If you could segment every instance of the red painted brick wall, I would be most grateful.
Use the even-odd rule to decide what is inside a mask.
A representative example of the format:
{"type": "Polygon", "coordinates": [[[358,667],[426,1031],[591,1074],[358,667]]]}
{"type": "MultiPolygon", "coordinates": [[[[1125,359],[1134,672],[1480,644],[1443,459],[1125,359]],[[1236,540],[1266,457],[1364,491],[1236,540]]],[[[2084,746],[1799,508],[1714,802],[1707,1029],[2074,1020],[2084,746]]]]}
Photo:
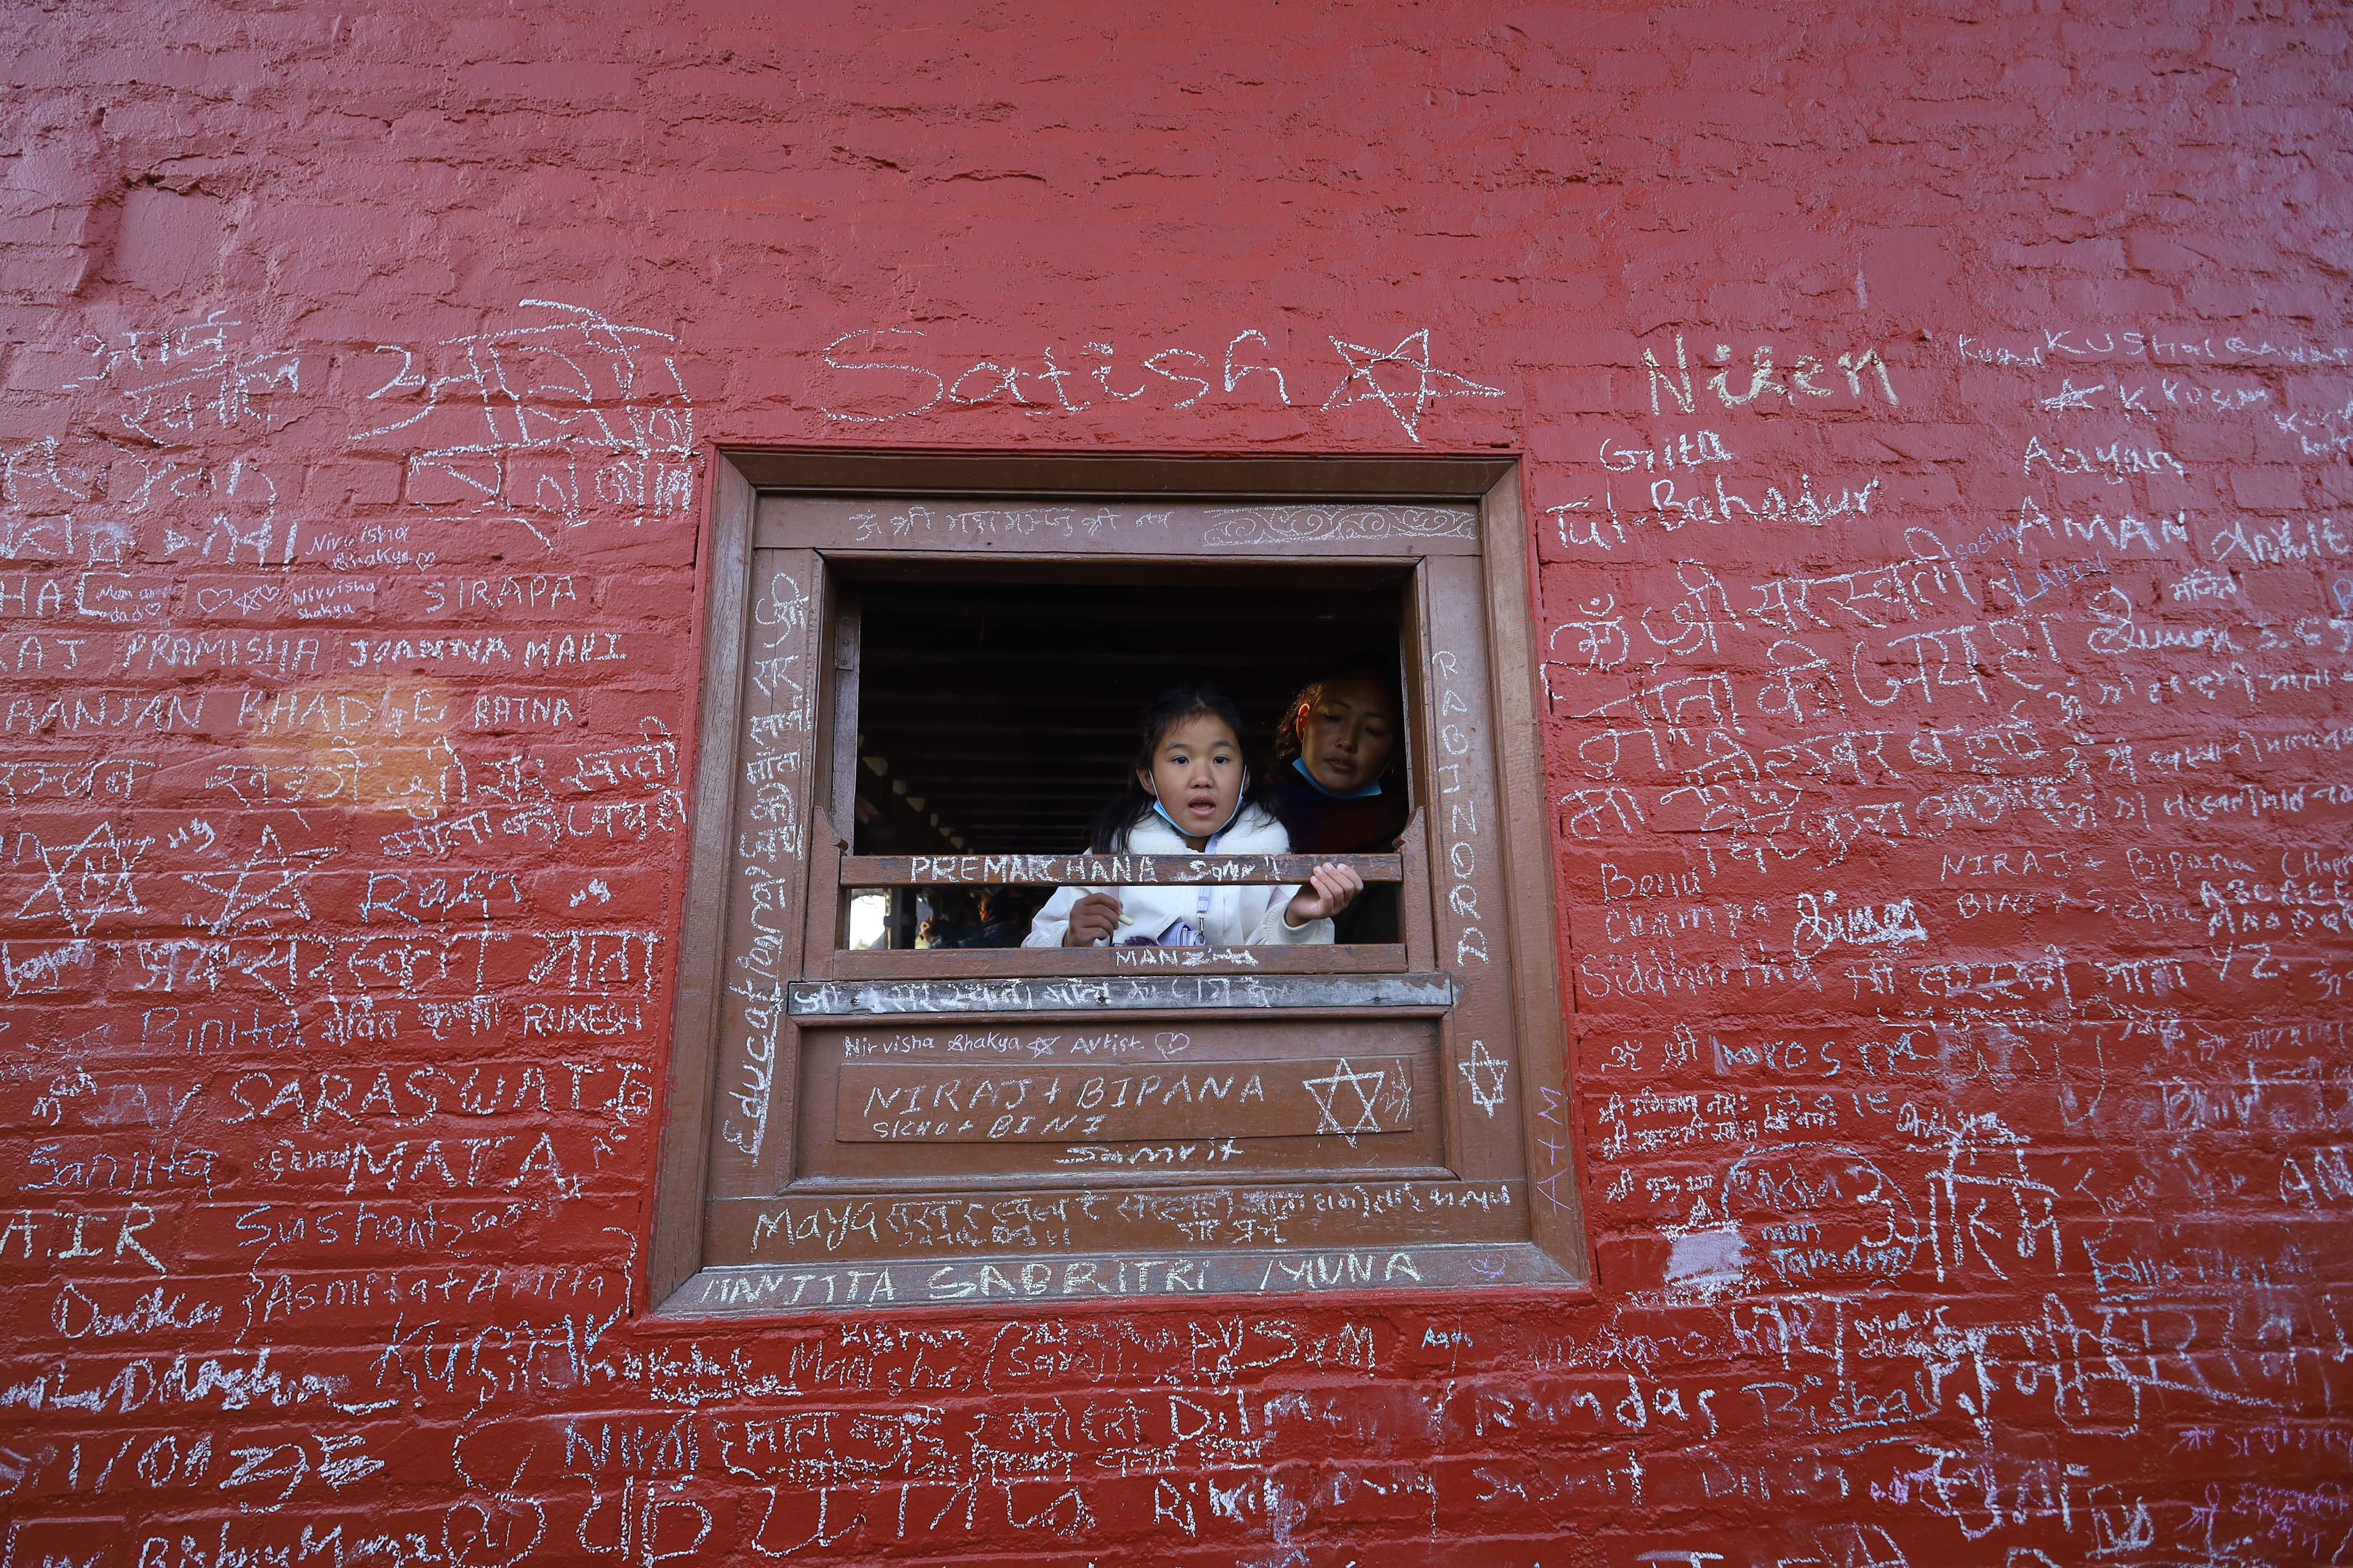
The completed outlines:
{"type": "Polygon", "coordinates": [[[8,1565],[823,1563],[2030,1564],[2334,1563],[2353,1548],[2346,1420],[2353,1089],[2346,1044],[2353,550],[2344,13],[2316,5],[746,7],[615,3],[583,11],[84,4],[10,14],[0,265],[0,799],[1,1202],[0,1499],[8,1565]],[[1588,1297],[1223,1301],[1062,1316],[942,1310],[705,1332],[649,1327],[640,1297],[684,826],[675,773],[616,789],[597,756],[691,729],[696,543],[715,443],[930,444],[958,448],[1523,452],[1540,561],[1549,774],[1598,1285],[1588,1297]]]}

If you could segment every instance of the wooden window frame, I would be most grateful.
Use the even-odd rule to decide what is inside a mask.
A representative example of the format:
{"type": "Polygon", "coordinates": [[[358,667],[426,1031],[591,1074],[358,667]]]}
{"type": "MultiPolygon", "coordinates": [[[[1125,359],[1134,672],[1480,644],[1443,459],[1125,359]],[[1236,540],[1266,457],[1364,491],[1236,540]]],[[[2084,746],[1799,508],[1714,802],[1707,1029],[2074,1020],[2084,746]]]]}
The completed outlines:
{"type": "MultiPolygon", "coordinates": [[[[1432,930],[1433,898],[1406,903],[1406,941],[1391,949],[1251,950],[1278,960],[1267,982],[1298,990],[1329,975],[1367,1016],[1475,1016],[1512,1041],[1504,1073],[1473,1079],[1468,1064],[1449,1062],[1514,1111],[1504,1133],[1487,1100],[1482,1130],[1448,1092],[1447,1175],[1476,1151],[1477,1179],[1516,1181],[1525,1197],[1511,1225],[1470,1241],[1450,1241],[1446,1221],[1424,1221],[1409,1254],[1375,1246],[1362,1266],[1341,1247],[1299,1247],[1305,1268],[1217,1269],[1145,1259],[1133,1289],[1123,1260],[1119,1295],[1279,1293],[1332,1289],[1584,1288],[1590,1277],[1567,1086],[1558,915],[1544,784],[1533,610],[1534,551],[1514,458],[1038,456],[749,448],[717,453],[697,612],[702,679],[692,820],[663,1140],[647,1247],[649,1296],[658,1317],[685,1321],[930,1304],[1056,1306],[1106,1288],[1092,1272],[1083,1289],[1029,1288],[1050,1256],[965,1252],[935,1272],[936,1257],[914,1258],[876,1295],[874,1266],[750,1262],[707,1242],[728,1016],[730,907],[744,898],[738,871],[747,694],[792,666],[758,663],[766,623],[794,616],[807,747],[798,767],[799,907],[839,912],[855,748],[829,731],[841,702],[855,703],[855,625],[836,625],[821,590],[828,553],[871,561],[874,552],[817,550],[797,608],[754,601],[764,500],[1114,500],[1293,506],[1331,501],[1473,505],[1477,515],[1475,551],[1389,543],[1376,556],[1323,546],[1243,557],[1271,565],[1403,564],[1424,584],[1443,569],[1455,625],[1430,626],[1432,596],[1419,600],[1413,631],[1473,651],[1452,679],[1473,681],[1490,732],[1470,756],[1487,768],[1487,829],[1474,847],[1497,868],[1479,878],[1504,904],[1464,946],[1459,925],[1432,930]],[[1416,963],[1451,936],[1459,943],[1451,962],[1416,963]]],[[[882,985],[925,953],[837,953],[836,930],[803,918],[806,933],[784,963],[796,975],[792,1008],[860,1005],[819,985],[882,985]]],[[[1113,971],[1110,953],[1061,951],[959,955],[974,973],[1005,973],[1015,988],[1113,971]]],[[[1452,747],[1430,648],[1414,644],[1408,704],[1419,770],[1452,747]]],[[[787,1170],[799,1062],[770,1061],[767,1095],[787,1170]]],[[[1435,825],[1380,872],[1414,884],[1456,849],[1435,825]]],[[[784,1200],[733,1171],[722,1202],[784,1200]]],[[[1281,1178],[1237,1175],[1199,1187],[1274,1185],[1281,1178]]],[[[1174,991],[1154,1016],[1190,1016],[1174,991]]],[[[1420,786],[1421,817],[1451,803],[1420,786]]],[[[1039,561],[1054,552],[1011,548],[988,553],[1039,561]]]]}

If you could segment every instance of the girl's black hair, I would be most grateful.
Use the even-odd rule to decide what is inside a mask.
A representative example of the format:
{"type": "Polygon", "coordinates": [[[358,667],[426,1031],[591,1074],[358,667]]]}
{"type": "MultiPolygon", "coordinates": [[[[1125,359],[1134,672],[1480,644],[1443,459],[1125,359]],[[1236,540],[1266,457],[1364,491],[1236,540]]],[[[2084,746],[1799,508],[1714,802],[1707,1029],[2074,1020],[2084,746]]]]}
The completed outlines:
{"type": "MultiPolygon", "coordinates": [[[[1297,727],[1301,710],[1319,705],[1326,686],[1353,676],[1369,680],[1392,701],[1400,735],[1403,722],[1402,697],[1396,675],[1360,663],[1335,669],[1302,688],[1288,703],[1273,734],[1272,753],[1274,767],[1282,768],[1302,754],[1303,745],[1297,727]]],[[[1388,766],[1393,768],[1405,751],[1401,744],[1393,751],[1388,766]]]]}
{"type": "MultiPolygon", "coordinates": [[[[1245,731],[1239,709],[1222,690],[1207,687],[1187,687],[1164,691],[1145,709],[1140,716],[1138,746],[1126,772],[1124,791],[1103,807],[1095,819],[1091,843],[1092,852],[1103,854],[1122,852],[1129,831],[1152,812],[1155,798],[1145,790],[1139,774],[1149,774],[1161,743],[1171,728],[1199,714],[1212,717],[1226,724],[1240,748],[1245,731]]],[[[1236,812],[1258,799],[1258,780],[1248,778],[1236,812]]]]}

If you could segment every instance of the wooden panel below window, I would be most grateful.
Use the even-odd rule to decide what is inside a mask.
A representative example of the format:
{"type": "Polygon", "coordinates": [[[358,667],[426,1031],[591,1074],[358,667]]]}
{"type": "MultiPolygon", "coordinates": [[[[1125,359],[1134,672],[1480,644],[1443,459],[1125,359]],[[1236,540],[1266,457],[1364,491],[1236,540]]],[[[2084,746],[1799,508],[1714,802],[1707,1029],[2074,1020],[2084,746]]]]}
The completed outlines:
{"type": "Polygon", "coordinates": [[[1414,1125],[1413,1075],[1407,1058],[1358,1056],[1270,1067],[1264,1063],[1190,1060],[1123,1069],[1078,1065],[985,1069],[851,1065],[841,1068],[837,1091],[835,1137],[849,1142],[1124,1142],[1212,1137],[1346,1136],[1409,1131],[1414,1125]]]}
{"type": "Polygon", "coordinates": [[[771,1265],[1008,1256],[1017,1261],[1126,1248],[1163,1258],[1248,1248],[1326,1249],[1521,1239],[1527,1225],[1525,1183],[1407,1179],[1349,1183],[1344,1186],[1258,1184],[983,1193],[941,1187],[878,1194],[801,1194],[713,1202],[708,1212],[714,1258],[771,1265]]]}
{"type": "Polygon", "coordinates": [[[1300,1172],[1441,1171],[1446,1163],[1439,1118],[1417,1114],[1417,1100],[1437,1081],[1439,1029],[1434,1018],[1202,1018],[1123,1026],[1084,1018],[1023,1028],[813,1027],[803,1030],[797,1183],[903,1184],[911,1177],[974,1184],[1088,1182],[1107,1185],[1300,1172]]]}
{"type": "Polygon", "coordinates": [[[768,1266],[709,1266],[664,1309],[671,1316],[716,1317],[923,1304],[1049,1306],[1074,1301],[1235,1296],[1290,1297],[1332,1291],[1384,1291],[1581,1283],[1559,1264],[1525,1241],[1487,1244],[1368,1245],[1358,1247],[1058,1254],[1039,1258],[1015,1254],[948,1258],[931,1257],[869,1262],[827,1257],[768,1266]]]}

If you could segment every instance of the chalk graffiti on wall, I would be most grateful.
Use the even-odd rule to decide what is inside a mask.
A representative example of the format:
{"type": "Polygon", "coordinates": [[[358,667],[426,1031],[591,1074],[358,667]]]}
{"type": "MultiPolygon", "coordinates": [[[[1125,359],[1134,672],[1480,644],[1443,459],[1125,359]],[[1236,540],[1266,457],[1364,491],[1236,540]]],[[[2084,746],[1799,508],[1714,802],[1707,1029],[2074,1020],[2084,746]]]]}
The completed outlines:
{"type": "MultiPolygon", "coordinates": [[[[647,580],[682,591],[698,450],[676,342],[588,309],[522,304],[468,333],[391,349],[273,338],[230,311],[82,345],[67,432],[12,443],[0,523],[0,789],[11,805],[0,951],[0,1097],[13,1131],[0,1266],[26,1324],[0,1384],[9,1550],[112,1563],[672,1561],[739,1539],[777,1558],[1092,1551],[1124,1530],[1253,1563],[1323,1535],[1400,1544],[1614,1519],[1794,1510],[1775,1562],[1894,1565],[1974,1549],[2018,1562],[2327,1561],[2347,1537],[2343,1270],[2324,1238],[2353,1208],[2353,1089],[2337,1008],[2353,969],[2340,689],[2352,676],[2340,520],[2181,491],[2205,478],[2191,422],[2237,420],[2282,465],[2331,460],[2338,360],[2314,344],[2129,367],[1989,330],[1944,360],[1826,335],[1810,350],[1702,331],[1629,354],[1616,412],[1579,423],[1579,460],[1530,466],[1542,583],[1539,676],[1580,1051],[1576,1084],[1525,1084],[1491,1037],[1458,1066],[1472,1115],[1538,1096],[1551,1188],[1416,1180],[1365,1185],[1345,1202],[1430,1216],[1561,1199],[1567,1117],[1580,1124],[1603,1295],[1541,1316],[1377,1292],[1417,1279],[1430,1252],[1347,1246],[1346,1220],[1247,1185],[1219,1200],[1121,1184],[1113,1139],[1081,1203],[997,1194],[773,1205],[755,1267],[712,1284],[731,1310],[832,1302],[839,1316],[782,1329],[648,1331],[633,1293],[672,958],[660,892],[685,824],[679,736],[691,719],[677,627],[630,608],[647,580]],[[2012,485],[1989,512],[1925,504],[1905,463],[1799,450],[1783,426],[1900,423],[1961,374],[2016,435],[1953,460],[2012,485]],[[1124,1205],[1164,1233],[1163,1256],[1104,1261],[1083,1250],[1089,1211],[1124,1205]],[[1199,1244],[1238,1235],[1266,1249],[1249,1278],[1212,1273],[1199,1244]],[[2123,1462],[2147,1448],[2218,1473],[2195,1493],[2123,1462]],[[938,1260],[878,1268],[860,1250],[882,1236],[938,1260]],[[1270,1310],[1235,1299],[1278,1284],[1333,1299],[1270,1310]],[[350,500],[296,504],[322,464],[350,500]]],[[[1418,441],[1450,399],[1501,395],[1430,365],[1427,333],[1380,353],[1344,337],[1316,375],[1247,332],[1213,355],[959,365],[902,350],[889,383],[873,333],[838,345],[837,387],[937,389],[1005,410],[1238,399],[1378,416],[1418,441]]],[[[753,870],[807,853],[807,584],[768,578],[755,605],[753,870]]],[[[938,1026],[860,1033],[863,1055],[1187,1075],[1179,1026],[962,1031],[944,1002],[938,1026]]],[[[747,975],[726,1137],[760,1147],[784,968],[747,975]]],[[[1369,1051],[1287,1091],[1352,1136],[1393,1090],[1369,1051]]],[[[1236,509],[1235,537],[1356,537],[1344,510],[1236,509]]],[[[1454,983],[1476,984],[1497,910],[1446,905],[1454,983]]],[[[1728,1541],[1661,1525],[1642,1561],[1764,1561],[1728,1541]]],[[[1448,876],[1502,850],[1460,813],[1441,823],[1448,876]]],[[[1448,688],[1468,667],[1431,648],[1442,751],[1448,688]]],[[[1018,523],[1053,540],[1096,525],[1079,510],[1018,523]]],[[[1253,983],[1145,975],[1129,990],[1253,983]]]]}
{"type": "MultiPolygon", "coordinates": [[[[1612,1212],[1657,1226],[1671,1244],[1663,1298],[1722,1312],[1778,1354],[1804,1345],[1861,1347],[1848,1369],[1820,1380],[1789,1366],[1744,1387],[1767,1431],[1899,1431],[1947,1407],[1955,1384],[1878,1379],[1899,1363],[1989,1370],[2064,1421],[2131,1425],[2186,1398],[2215,1413],[2184,1445],[2232,1423],[2292,1424],[2342,1363],[2329,1273],[2291,1238],[2290,1215],[2344,1202],[2334,1149],[2353,1110],[2337,1061],[2342,1029],[2309,1012],[2342,984],[2348,889],[2333,880],[2351,803],[2307,694],[2335,689],[2353,624],[2297,584],[2336,552],[2327,518],[2258,523],[2230,503],[2192,498],[2169,440],[2022,424],[2010,459],[2016,521],[1970,533],[1915,510],[1874,532],[1883,476],[1846,483],[1847,501],[1781,505],[1782,491],[1725,477],[1746,460],[1750,439],[1726,412],[1600,436],[1588,493],[1552,504],[1541,537],[1567,562],[1634,553],[1648,564],[1599,592],[1550,571],[1544,673],[1570,889],[1574,983],[1590,1018],[1584,1061],[1607,1089],[1586,1107],[1605,1229],[1612,1212]],[[2221,1359],[2027,1368],[2038,1352],[2119,1331],[2152,1337],[2158,1318],[2210,1325],[2221,1359]],[[2259,1301],[2316,1333],[2308,1375],[2260,1373],[2228,1326],[2259,1301]],[[1947,1297],[1866,1309],[1858,1295],[1931,1278],[1944,1291],[2031,1291],[2041,1312],[1952,1322],[1947,1297]],[[1771,563],[1674,533],[1694,522],[1820,532],[1771,563]],[[2085,1145],[2141,1125],[2199,1132],[2116,1163],[2085,1145]],[[2175,1190],[2200,1214],[2235,1214],[2228,1237],[2164,1211],[2175,1190]],[[1722,498],[1705,512],[1649,487],[1673,482],[1722,498]],[[2217,1164],[2260,1137],[2253,1181],[2217,1164]]],[[[2326,1488],[2201,1518],[2086,1478],[2073,1532],[2135,1560],[2342,1538],[2310,1527],[2338,1509],[2326,1488]]],[[[2277,402],[2286,356],[2232,338],[2232,392],[2218,374],[2137,374],[2122,407],[2070,380],[2058,395],[2027,373],[2044,362],[1963,337],[1963,356],[2012,373],[2021,411],[2209,419],[2277,402]]],[[[1905,1479],[1880,1493],[1926,1506],[1971,1541],[2070,1510],[2060,1473],[1924,1443],[1905,1479]]]]}
{"type": "Polygon", "coordinates": [[[1321,414],[1370,404],[1378,406],[1414,444],[1433,405],[1451,399],[1501,399],[1504,391],[1433,363],[1430,329],[1422,326],[1384,349],[1328,335],[1329,353],[1340,364],[1285,367],[1262,331],[1252,328],[1233,335],[1217,357],[1184,347],[1162,347],[1124,363],[1112,343],[1089,341],[1066,366],[1049,345],[1033,363],[1023,354],[978,359],[961,366],[926,352],[923,328],[874,328],[846,332],[824,346],[820,412],[828,420],[852,426],[877,426],[994,405],[1032,415],[1071,415],[1132,403],[1157,413],[1262,403],[1270,395],[1276,406],[1313,406],[1321,414]],[[1316,403],[1308,386],[1327,381],[1331,389],[1316,403]]]}

